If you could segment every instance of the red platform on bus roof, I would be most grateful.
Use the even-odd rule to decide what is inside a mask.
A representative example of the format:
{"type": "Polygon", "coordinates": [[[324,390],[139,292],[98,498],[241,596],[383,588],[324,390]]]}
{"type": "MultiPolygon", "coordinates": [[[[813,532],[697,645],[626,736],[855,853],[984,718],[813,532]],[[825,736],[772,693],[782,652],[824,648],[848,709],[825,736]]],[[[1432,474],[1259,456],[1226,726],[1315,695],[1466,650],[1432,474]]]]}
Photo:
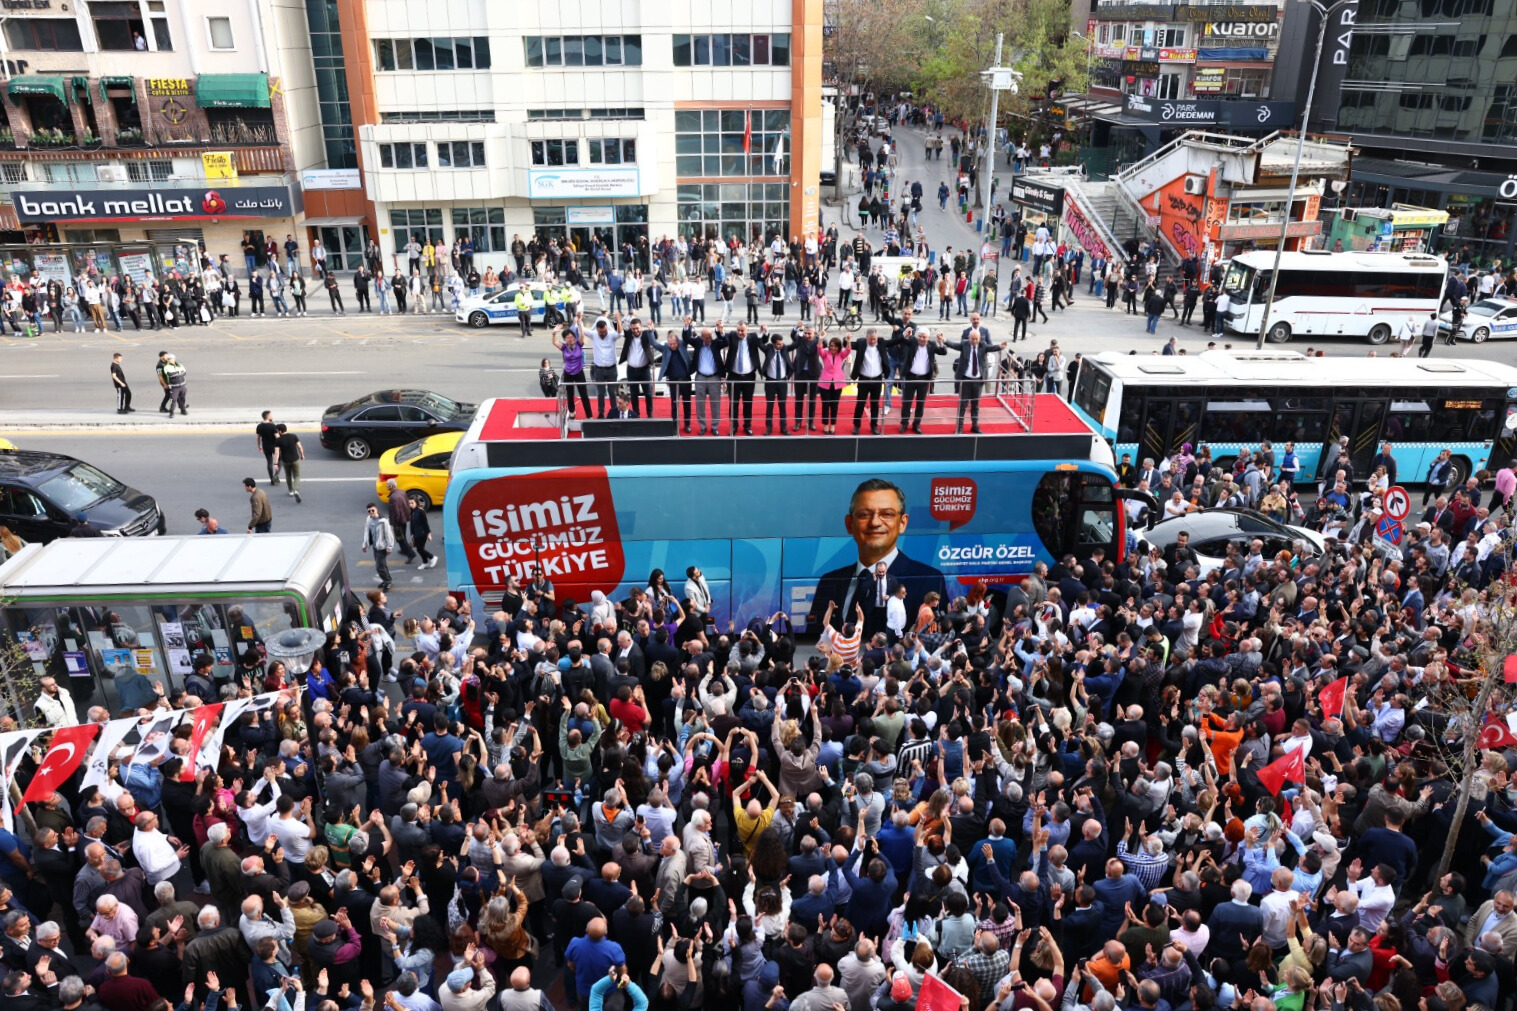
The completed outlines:
{"type": "MultiPolygon", "coordinates": [[[[556,423],[558,403],[550,398],[498,398],[489,403],[489,412],[479,432],[482,441],[555,440],[562,438],[556,423]]],[[[1090,430],[1061,397],[1047,393],[1033,396],[1032,435],[1068,435],[1089,434],[1090,430]]],[[[923,415],[922,428],[923,435],[954,435],[958,400],[953,394],[930,395],[923,415]]],[[[984,435],[1024,435],[1027,429],[988,394],[981,400],[980,425],[984,435]]],[[[890,415],[881,417],[882,435],[911,439],[912,434],[901,435],[899,431],[901,401],[897,396],[890,415]]],[[[845,395],[840,403],[837,434],[852,434],[854,397],[845,395]]],[[[764,398],[760,387],[754,400],[753,438],[764,438],[764,398]]],[[[667,395],[654,400],[654,417],[669,418],[670,404],[667,395]]],[[[728,400],[724,396],[721,408],[723,419],[718,434],[731,435],[727,420],[728,400]]],[[[774,435],[769,438],[795,437],[828,438],[820,433],[794,432],[789,436],[774,435]]],[[[793,420],[794,404],[786,401],[786,421],[793,420]]],[[[861,431],[869,432],[867,409],[861,431]]],[[[680,438],[700,438],[693,426],[691,433],[680,438]]],[[[579,431],[570,431],[569,439],[580,439],[579,431]]]]}

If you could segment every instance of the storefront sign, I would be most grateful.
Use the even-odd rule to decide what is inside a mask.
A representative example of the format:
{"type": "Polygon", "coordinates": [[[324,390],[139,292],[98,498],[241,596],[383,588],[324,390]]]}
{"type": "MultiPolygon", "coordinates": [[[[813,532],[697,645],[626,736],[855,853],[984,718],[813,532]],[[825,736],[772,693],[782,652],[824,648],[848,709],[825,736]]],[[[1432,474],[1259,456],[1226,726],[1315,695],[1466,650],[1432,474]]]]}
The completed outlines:
{"type": "Polygon", "coordinates": [[[0,0],[0,9],[11,11],[44,10],[50,10],[52,6],[52,0],[0,0]]]}
{"type": "Polygon", "coordinates": [[[572,226],[586,226],[608,224],[613,224],[615,220],[614,206],[608,205],[602,206],[578,206],[565,208],[566,224],[572,226]]]}
{"type": "Polygon", "coordinates": [[[203,152],[201,156],[205,178],[211,180],[229,180],[237,178],[237,170],[233,154],[229,151],[223,152],[203,152]]]}
{"type": "Polygon", "coordinates": [[[534,199],[635,196],[640,194],[639,174],[636,167],[573,170],[575,169],[530,169],[528,173],[528,196],[534,199]]]}
{"type": "Polygon", "coordinates": [[[1176,5],[1147,3],[1123,3],[1108,6],[1104,4],[1099,5],[1095,12],[1096,18],[1102,20],[1143,21],[1167,21],[1174,20],[1176,12],[1176,5]]]}
{"type": "Polygon", "coordinates": [[[1214,93],[1221,92],[1225,86],[1226,68],[1220,67],[1197,68],[1193,81],[1193,89],[1198,93],[1214,93]]]}
{"type": "Polygon", "coordinates": [[[147,78],[146,83],[149,95],[156,97],[186,97],[192,94],[191,82],[187,79],[177,78],[147,78]]]}
{"type": "Polygon", "coordinates": [[[1159,63],[1188,63],[1196,61],[1197,50],[1193,48],[1185,49],[1159,49],[1158,54],[1159,63]]]}
{"type": "Polygon", "coordinates": [[[288,217],[293,213],[288,187],[247,187],[211,188],[166,186],[159,188],[102,190],[78,189],[12,191],[12,200],[19,220],[23,222],[64,222],[138,219],[163,220],[288,217]]]}
{"type": "Polygon", "coordinates": [[[1272,129],[1293,121],[1296,103],[1290,102],[1200,99],[1196,100],[1163,100],[1128,94],[1125,112],[1130,116],[1162,124],[1184,125],[1195,124],[1216,124],[1242,129],[1272,129]]]}
{"type": "Polygon", "coordinates": [[[1228,39],[1273,40],[1278,39],[1280,28],[1279,22],[1209,22],[1204,25],[1203,37],[1208,40],[1228,39]]]}
{"type": "Polygon", "coordinates": [[[1159,76],[1159,66],[1157,61],[1127,61],[1124,66],[1124,73],[1140,78],[1152,78],[1159,76]]]}
{"type": "Polygon", "coordinates": [[[1395,229],[1403,228],[1432,227],[1444,224],[1448,219],[1449,214],[1445,211],[1433,210],[1412,212],[1408,211],[1396,211],[1392,210],[1389,222],[1384,223],[1395,229]]]}
{"type": "Polygon", "coordinates": [[[1259,4],[1227,4],[1183,5],[1176,10],[1174,20],[1186,22],[1206,22],[1223,21],[1246,22],[1267,22],[1279,20],[1280,8],[1271,2],[1259,4]]]}
{"type": "Polygon", "coordinates": [[[1094,48],[1095,55],[1099,58],[1110,60],[1120,60],[1124,58],[1127,47],[1120,45],[1099,45],[1094,48]]]}
{"type": "Polygon", "coordinates": [[[359,169],[309,169],[301,172],[301,185],[304,190],[356,190],[362,188],[361,174],[359,169]]]}
{"type": "MultiPolygon", "coordinates": [[[[1280,231],[1279,224],[1223,224],[1220,229],[1220,238],[1225,241],[1252,240],[1278,238],[1280,231]]],[[[1317,221],[1293,221],[1286,228],[1287,237],[1311,237],[1320,234],[1321,224],[1317,221]]]]}
{"type": "Polygon", "coordinates": [[[1055,217],[1061,215],[1064,207],[1064,192],[1062,188],[1044,185],[1019,178],[1012,183],[1012,201],[1017,204],[1041,210],[1055,217]]]}

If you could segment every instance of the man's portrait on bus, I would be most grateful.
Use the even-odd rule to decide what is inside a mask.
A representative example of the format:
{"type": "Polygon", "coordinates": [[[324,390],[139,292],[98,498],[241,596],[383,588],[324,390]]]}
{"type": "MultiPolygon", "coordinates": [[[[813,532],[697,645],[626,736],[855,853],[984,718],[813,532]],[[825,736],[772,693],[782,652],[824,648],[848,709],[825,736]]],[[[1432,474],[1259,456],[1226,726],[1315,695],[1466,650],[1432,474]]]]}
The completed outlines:
{"type": "Polygon", "coordinates": [[[861,483],[853,492],[843,524],[858,548],[855,562],[826,573],[819,580],[808,620],[808,630],[819,631],[829,603],[836,604],[837,621],[853,621],[855,603],[864,610],[865,638],[886,628],[886,600],[900,585],[906,588],[906,614],[914,615],[928,592],[936,591],[943,599],[947,599],[944,577],[939,569],[904,555],[897,542],[910,525],[905,492],[890,481],[873,477],[861,483]],[[876,567],[884,566],[883,579],[876,567]]]}

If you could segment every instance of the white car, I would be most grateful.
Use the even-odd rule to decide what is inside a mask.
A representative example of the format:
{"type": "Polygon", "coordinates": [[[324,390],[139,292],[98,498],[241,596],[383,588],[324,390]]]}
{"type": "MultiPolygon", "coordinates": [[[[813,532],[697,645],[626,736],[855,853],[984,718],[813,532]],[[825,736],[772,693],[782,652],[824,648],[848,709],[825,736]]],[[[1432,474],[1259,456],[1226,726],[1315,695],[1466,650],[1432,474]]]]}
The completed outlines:
{"type": "Polygon", "coordinates": [[[1323,535],[1308,528],[1285,524],[1252,510],[1211,509],[1186,516],[1163,520],[1145,531],[1138,531],[1138,536],[1152,546],[1167,549],[1176,542],[1178,533],[1184,531],[1189,534],[1189,547],[1196,553],[1198,573],[1203,576],[1212,569],[1224,569],[1229,548],[1234,548],[1246,555],[1252,540],[1258,539],[1264,542],[1263,557],[1270,558],[1283,549],[1298,553],[1297,543],[1305,543],[1308,555],[1319,555],[1326,549],[1323,535]]]}
{"type": "MultiPolygon", "coordinates": [[[[1517,337],[1517,299],[1505,297],[1492,297],[1479,300],[1468,307],[1462,326],[1462,338],[1477,343],[1482,343],[1493,337],[1502,338],[1517,337]]],[[[1452,313],[1444,313],[1439,319],[1439,338],[1444,339],[1452,327],[1452,313]]]]}
{"type": "Polygon", "coordinates": [[[545,295],[549,286],[541,281],[512,282],[501,290],[462,299],[455,317],[456,322],[482,329],[494,324],[505,324],[516,325],[518,321],[515,297],[519,288],[525,285],[533,297],[532,323],[544,324],[546,313],[545,295]]]}

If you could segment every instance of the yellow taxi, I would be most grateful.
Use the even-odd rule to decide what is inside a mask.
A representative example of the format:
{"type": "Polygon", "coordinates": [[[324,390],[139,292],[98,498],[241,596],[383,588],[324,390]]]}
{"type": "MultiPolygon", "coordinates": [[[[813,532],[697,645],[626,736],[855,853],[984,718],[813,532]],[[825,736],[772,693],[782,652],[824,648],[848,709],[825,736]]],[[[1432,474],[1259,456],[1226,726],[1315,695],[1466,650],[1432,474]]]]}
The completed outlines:
{"type": "Polygon", "coordinates": [[[381,501],[388,501],[388,480],[395,479],[398,489],[427,509],[442,502],[445,495],[449,477],[449,463],[453,452],[462,436],[463,432],[448,432],[426,437],[385,452],[379,459],[376,491],[381,501]]]}
{"type": "Polygon", "coordinates": [[[0,437],[0,451],[13,451],[17,448],[13,443],[6,439],[0,437]]]}

